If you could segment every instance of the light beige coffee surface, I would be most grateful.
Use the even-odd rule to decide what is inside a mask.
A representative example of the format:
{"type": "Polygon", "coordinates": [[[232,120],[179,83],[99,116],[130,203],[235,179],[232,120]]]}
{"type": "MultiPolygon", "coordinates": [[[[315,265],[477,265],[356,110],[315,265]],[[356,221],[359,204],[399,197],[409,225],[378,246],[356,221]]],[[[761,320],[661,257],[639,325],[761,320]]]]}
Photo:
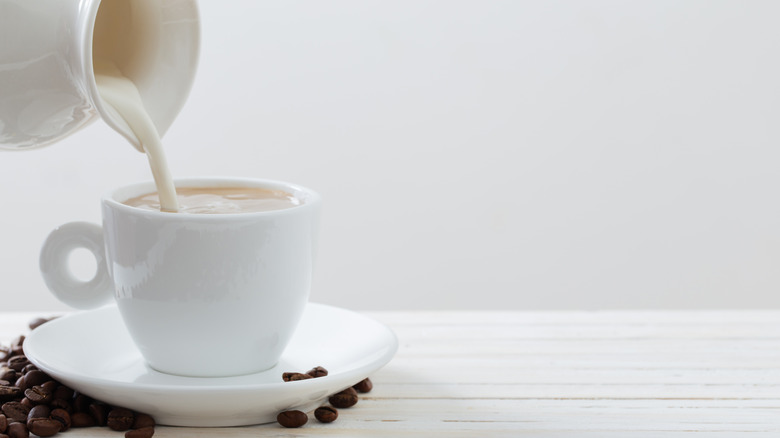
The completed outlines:
{"type": "MultiPolygon", "coordinates": [[[[178,199],[179,213],[200,214],[222,214],[256,212],[284,209],[294,207],[301,204],[299,200],[287,192],[260,188],[236,187],[178,187],[176,191],[178,199]]],[[[126,200],[123,204],[148,210],[160,210],[160,202],[157,192],[146,194],[126,200]]]]}

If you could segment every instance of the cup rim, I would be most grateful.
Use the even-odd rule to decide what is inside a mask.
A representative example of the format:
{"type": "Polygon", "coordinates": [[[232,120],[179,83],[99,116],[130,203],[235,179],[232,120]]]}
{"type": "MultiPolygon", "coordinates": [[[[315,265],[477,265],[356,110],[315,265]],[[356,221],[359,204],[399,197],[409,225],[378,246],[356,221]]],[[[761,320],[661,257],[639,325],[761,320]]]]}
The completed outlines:
{"type": "Polygon", "coordinates": [[[124,185],[105,192],[101,199],[101,204],[125,213],[160,219],[174,219],[178,221],[220,221],[295,214],[315,208],[321,203],[321,196],[315,191],[297,184],[271,179],[240,177],[204,176],[206,177],[196,177],[174,178],[174,187],[259,187],[288,192],[301,201],[299,205],[284,209],[250,212],[207,214],[177,214],[169,212],[143,209],[126,205],[123,201],[139,195],[156,191],[156,184],[150,180],[124,185]]]}

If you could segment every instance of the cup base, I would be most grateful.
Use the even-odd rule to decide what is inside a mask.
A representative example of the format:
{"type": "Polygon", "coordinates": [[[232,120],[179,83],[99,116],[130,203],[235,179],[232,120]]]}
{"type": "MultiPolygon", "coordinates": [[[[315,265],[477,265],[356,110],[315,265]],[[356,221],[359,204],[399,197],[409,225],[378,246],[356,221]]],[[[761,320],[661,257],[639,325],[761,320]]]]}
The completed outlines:
{"type": "Polygon", "coordinates": [[[257,368],[244,368],[231,370],[227,371],[223,370],[199,370],[195,369],[183,371],[176,369],[178,370],[165,369],[165,367],[158,367],[146,361],[146,366],[150,369],[156,372],[172,376],[194,378],[218,378],[237,377],[255,374],[270,370],[276,366],[279,362],[275,362],[269,366],[257,368]]]}

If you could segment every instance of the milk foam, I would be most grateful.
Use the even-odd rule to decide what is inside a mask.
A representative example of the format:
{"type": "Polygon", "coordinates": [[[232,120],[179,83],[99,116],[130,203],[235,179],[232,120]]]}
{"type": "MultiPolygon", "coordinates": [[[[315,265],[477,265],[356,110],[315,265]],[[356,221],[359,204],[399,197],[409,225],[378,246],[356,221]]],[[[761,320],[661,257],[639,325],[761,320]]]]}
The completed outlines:
{"type": "MultiPolygon", "coordinates": [[[[275,190],[256,187],[180,187],[176,190],[179,203],[179,213],[198,214],[227,214],[246,213],[278,210],[295,207],[302,204],[301,200],[289,193],[279,190],[275,190]]],[[[161,210],[157,193],[147,193],[121,202],[130,206],[147,210],[161,210]]]]}

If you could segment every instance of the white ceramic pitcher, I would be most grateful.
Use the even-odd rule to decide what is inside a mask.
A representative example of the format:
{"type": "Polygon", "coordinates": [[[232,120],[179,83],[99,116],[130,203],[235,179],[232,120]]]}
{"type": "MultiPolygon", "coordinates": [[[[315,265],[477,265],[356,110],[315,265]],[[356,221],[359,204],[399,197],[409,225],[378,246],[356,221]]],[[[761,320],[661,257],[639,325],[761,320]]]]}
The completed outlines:
{"type": "Polygon", "coordinates": [[[199,23],[196,0],[0,0],[0,149],[20,149],[44,146],[65,137],[99,117],[141,150],[140,145],[122,118],[99,97],[93,70],[93,56],[111,59],[138,88],[146,108],[161,136],[167,131],[185,102],[194,79],[199,49],[199,23]]]}

